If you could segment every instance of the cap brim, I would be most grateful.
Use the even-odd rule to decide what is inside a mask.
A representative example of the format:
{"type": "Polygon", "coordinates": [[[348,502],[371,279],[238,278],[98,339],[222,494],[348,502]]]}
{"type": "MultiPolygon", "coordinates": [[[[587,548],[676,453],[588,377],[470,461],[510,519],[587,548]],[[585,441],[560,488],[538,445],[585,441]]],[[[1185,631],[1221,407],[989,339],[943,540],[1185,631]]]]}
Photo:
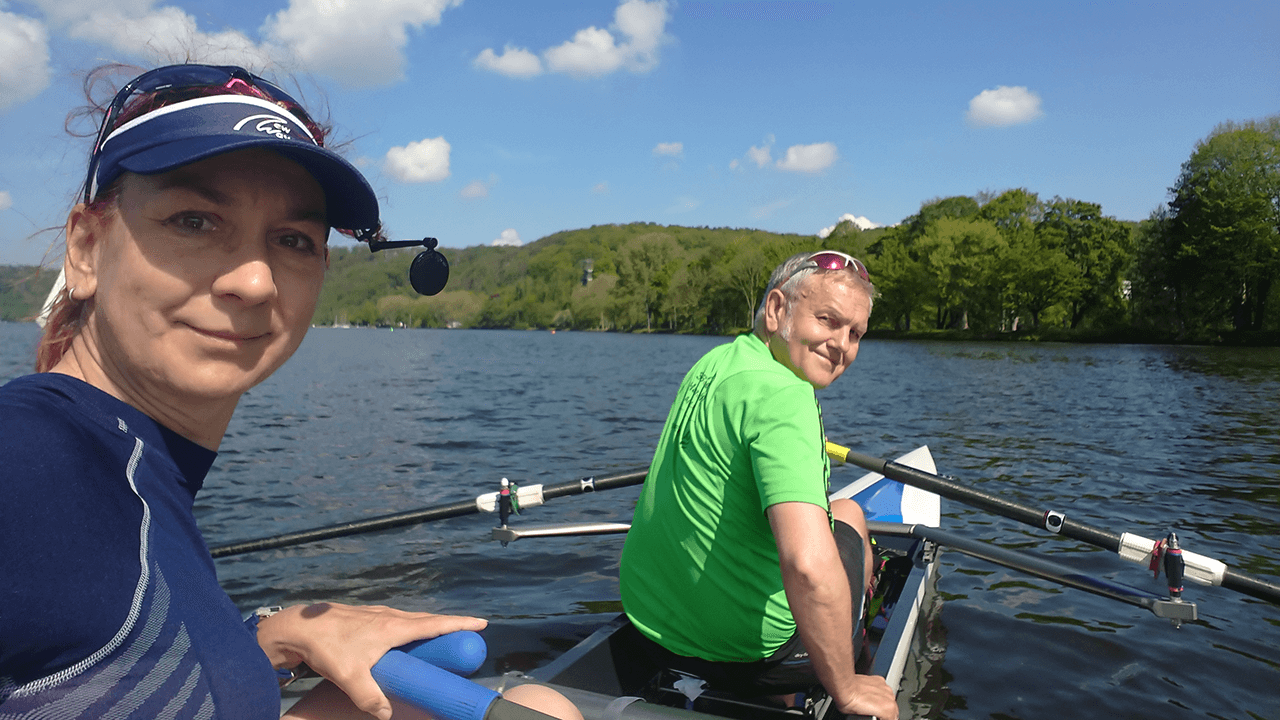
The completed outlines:
{"type": "Polygon", "coordinates": [[[325,193],[327,221],[332,227],[351,230],[376,229],[379,225],[379,210],[376,194],[359,170],[340,156],[322,147],[266,136],[222,135],[204,135],[179,139],[146,149],[119,160],[118,165],[137,174],[155,174],[169,171],[191,163],[233,151],[256,148],[273,150],[302,166],[314,177],[325,193]]]}

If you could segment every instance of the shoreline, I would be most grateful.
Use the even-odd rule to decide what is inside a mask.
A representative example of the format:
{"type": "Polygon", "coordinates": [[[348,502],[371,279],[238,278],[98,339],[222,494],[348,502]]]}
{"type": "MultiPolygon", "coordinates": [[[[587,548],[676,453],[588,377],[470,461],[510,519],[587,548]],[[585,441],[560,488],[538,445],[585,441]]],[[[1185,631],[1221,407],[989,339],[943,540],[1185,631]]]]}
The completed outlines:
{"type": "MultiPolygon", "coordinates": [[[[1046,328],[1008,332],[963,330],[917,330],[907,331],[884,329],[870,329],[864,337],[873,340],[893,340],[942,342],[1028,343],[1200,346],[1217,347],[1280,347],[1280,331],[1222,331],[1211,337],[1179,337],[1175,334],[1122,327],[1104,330],[1074,330],[1062,328],[1046,328]]],[[[735,329],[728,333],[691,333],[657,329],[645,331],[620,332],[616,330],[576,330],[569,328],[511,328],[489,327],[454,328],[394,328],[390,326],[311,324],[312,328],[423,329],[507,330],[549,332],[615,333],[637,335],[699,335],[711,337],[733,337],[749,331],[749,328],[735,329]]],[[[34,324],[34,321],[0,320],[0,322],[16,324],[34,324]]]]}

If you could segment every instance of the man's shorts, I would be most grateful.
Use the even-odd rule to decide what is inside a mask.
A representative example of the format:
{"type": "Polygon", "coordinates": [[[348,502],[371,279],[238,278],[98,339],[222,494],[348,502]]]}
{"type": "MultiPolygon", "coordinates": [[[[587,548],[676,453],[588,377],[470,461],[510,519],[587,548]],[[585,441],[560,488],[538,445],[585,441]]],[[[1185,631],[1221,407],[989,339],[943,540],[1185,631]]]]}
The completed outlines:
{"type": "MultiPolygon", "coordinates": [[[[760,660],[747,662],[710,661],[676,654],[640,634],[643,645],[653,660],[664,667],[687,673],[703,679],[711,689],[722,690],[744,697],[783,694],[802,691],[820,683],[813,669],[808,652],[797,632],[772,655],[760,660]]],[[[850,526],[838,520],[834,522],[836,542],[849,584],[854,606],[854,657],[859,653],[862,637],[860,620],[865,612],[865,553],[862,537],[850,526]]]]}

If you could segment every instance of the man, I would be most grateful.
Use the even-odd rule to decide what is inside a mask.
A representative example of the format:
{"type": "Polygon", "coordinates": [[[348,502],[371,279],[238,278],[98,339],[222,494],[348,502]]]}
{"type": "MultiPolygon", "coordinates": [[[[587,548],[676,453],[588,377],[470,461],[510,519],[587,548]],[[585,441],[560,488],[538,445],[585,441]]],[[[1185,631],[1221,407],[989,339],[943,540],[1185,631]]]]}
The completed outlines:
{"type": "Polygon", "coordinates": [[[854,674],[854,629],[861,614],[871,556],[865,518],[854,501],[827,501],[829,471],[820,412],[813,391],[835,381],[855,359],[861,336],[866,332],[874,291],[863,265],[852,257],[829,251],[794,255],[774,271],[755,319],[755,330],[709,352],[686,374],[664,428],[621,556],[620,587],[625,610],[659,661],[703,678],[712,687],[750,695],[782,695],[821,683],[842,713],[897,718],[895,694],[882,678],[854,674]]]}

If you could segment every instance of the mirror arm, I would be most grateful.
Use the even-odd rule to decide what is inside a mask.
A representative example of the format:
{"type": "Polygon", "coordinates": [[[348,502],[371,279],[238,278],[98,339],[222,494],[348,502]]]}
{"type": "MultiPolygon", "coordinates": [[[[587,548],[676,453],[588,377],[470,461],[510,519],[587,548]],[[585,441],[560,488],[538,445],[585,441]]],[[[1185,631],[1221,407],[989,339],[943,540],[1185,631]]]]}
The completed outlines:
{"type": "Polygon", "coordinates": [[[424,246],[432,251],[438,246],[439,242],[436,238],[427,237],[420,240],[393,241],[387,240],[371,240],[368,244],[371,252],[377,252],[381,250],[420,246],[424,246]]]}

